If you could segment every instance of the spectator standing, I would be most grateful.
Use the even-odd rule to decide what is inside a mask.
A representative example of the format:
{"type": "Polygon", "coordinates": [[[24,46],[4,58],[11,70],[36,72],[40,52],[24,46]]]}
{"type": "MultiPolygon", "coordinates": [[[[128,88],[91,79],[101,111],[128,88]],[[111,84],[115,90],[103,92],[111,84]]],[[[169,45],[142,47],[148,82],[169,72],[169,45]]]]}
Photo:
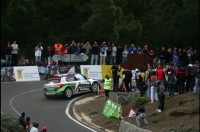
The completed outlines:
{"type": "MultiPolygon", "coordinates": [[[[168,73],[170,70],[169,64],[166,64],[164,69],[163,70],[165,75],[165,79],[168,75],[168,73]]],[[[165,92],[169,92],[168,82],[165,80],[164,81],[165,92]]]]}
{"type": "Polygon", "coordinates": [[[24,132],[27,132],[27,130],[30,126],[31,125],[30,122],[30,117],[26,117],[26,120],[24,124],[24,132]]]}
{"type": "Polygon", "coordinates": [[[7,67],[11,66],[12,58],[12,48],[10,44],[10,43],[9,41],[6,47],[5,46],[6,58],[6,62],[5,66],[7,67]]]}
{"type": "Polygon", "coordinates": [[[112,79],[108,77],[110,76],[106,75],[105,77],[106,78],[101,81],[104,82],[104,87],[106,99],[106,101],[108,97],[109,99],[109,92],[111,88],[111,85],[112,79]]]}
{"type": "Polygon", "coordinates": [[[129,92],[131,91],[131,84],[132,74],[130,70],[126,69],[121,73],[125,75],[125,77],[123,81],[124,82],[125,82],[126,91],[129,92]]]}
{"type": "Polygon", "coordinates": [[[128,49],[126,44],[123,49],[122,56],[122,63],[126,61],[127,61],[128,49]]]}
{"type": "Polygon", "coordinates": [[[199,61],[199,53],[198,55],[197,50],[194,50],[193,54],[192,59],[193,62],[198,61],[199,61]]]}
{"type": "Polygon", "coordinates": [[[62,54],[68,54],[69,45],[67,44],[65,44],[62,48],[62,54]]]}
{"type": "Polygon", "coordinates": [[[192,60],[191,62],[190,60],[189,65],[186,66],[186,70],[188,71],[188,77],[186,81],[186,92],[189,92],[190,88],[191,77],[190,76],[191,70],[193,65],[192,64],[192,60]]]}
{"type": "Polygon", "coordinates": [[[85,44],[81,43],[80,48],[80,53],[86,54],[86,49],[84,47],[83,49],[84,45],[85,44]]]}
{"type": "Polygon", "coordinates": [[[199,61],[196,61],[194,65],[192,66],[190,74],[190,80],[191,78],[190,83],[190,91],[193,91],[195,94],[196,90],[194,92],[194,89],[193,89],[195,85],[195,78],[198,72],[199,65],[199,61]]]}
{"type": "Polygon", "coordinates": [[[118,92],[119,88],[119,75],[118,75],[121,70],[121,68],[120,68],[114,63],[112,67],[111,67],[113,79],[113,90],[114,92],[118,92]]]}
{"type": "Polygon", "coordinates": [[[152,71],[152,75],[150,77],[151,93],[151,102],[149,103],[153,103],[155,98],[155,100],[157,100],[158,100],[157,88],[156,90],[157,86],[156,88],[156,83],[158,79],[157,80],[156,72],[154,71],[152,71]]]}
{"type": "Polygon", "coordinates": [[[147,97],[150,97],[151,95],[151,91],[150,78],[152,74],[152,70],[150,65],[149,64],[147,71],[145,73],[145,82],[147,86],[147,97]]]}
{"type": "Polygon", "coordinates": [[[182,65],[183,56],[182,55],[182,51],[180,47],[178,51],[178,56],[179,60],[178,64],[182,65]]]}
{"type": "Polygon", "coordinates": [[[116,64],[119,65],[122,63],[122,55],[123,49],[120,44],[118,47],[117,45],[117,51],[116,56],[117,60],[116,58],[116,64]]]}
{"type": "Polygon", "coordinates": [[[162,84],[163,85],[164,85],[165,75],[161,65],[158,65],[158,69],[156,71],[156,75],[158,78],[158,79],[162,84]]]}
{"type": "Polygon", "coordinates": [[[173,55],[172,54],[171,48],[169,48],[166,53],[166,63],[168,63],[172,62],[173,55]]]}
{"type": "Polygon", "coordinates": [[[42,131],[40,132],[47,132],[47,128],[48,127],[44,126],[42,131]]]}
{"type": "Polygon", "coordinates": [[[168,75],[166,79],[168,83],[169,87],[169,97],[174,96],[174,92],[176,85],[177,80],[175,75],[173,73],[172,75],[170,71],[169,70],[168,75]]]}
{"type": "Polygon", "coordinates": [[[103,42],[101,46],[100,47],[100,65],[105,65],[106,63],[107,49],[106,42],[103,42]]]}
{"type": "Polygon", "coordinates": [[[38,132],[38,130],[39,124],[37,123],[33,123],[33,127],[31,128],[30,132],[38,132]]]}
{"type": "Polygon", "coordinates": [[[189,62],[187,63],[186,59],[187,61],[187,57],[186,50],[184,48],[182,51],[182,63],[183,61],[182,65],[185,66],[186,66],[190,63],[189,62]]]}
{"type": "Polygon", "coordinates": [[[97,43],[95,42],[96,43],[92,46],[92,50],[91,61],[91,65],[94,65],[92,64],[97,65],[98,65],[98,60],[99,48],[97,43]],[[94,62],[95,62],[95,63],[94,64],[94,62]]]}
{"type": "Polygon", "coordinates": [[[178,89],[179,93],[179,94],[183,94],[184,93],[185,85],[186,78],[188,77],[188,72],[186,68],[182,65],[180,65],[176,71],[176,75],[178,79],[178,85],[179,91],[178,89]]]}
{"type": "Polygon", "coordinates": [[[35,48],[35,61],[37,66],[39,66],[39,64],[41,61],[41,57],[43,49],[42,44],[40,41],[39,43],[35,48]]]}
{"type": "Polygon", "coordinates": [[[165,97],[165,89],[161,82],[162,81],[158,81],[156,82],[157,86],[158,100],[158,109],[155,111],[160,112],[164,111],[164,107],[165,97]]]}
{"type": "Polygon", "coordinates": [[[149,54],[148,46],[146,45],[145,45],[142,51],[143,51],[144,54],[149,54]]]}
{"type": "Polygon", "coordinates": [[[142,48],[139,46],[137,49],[137,54],[143,54],[142,48]]]}
{"type": "Polygon", "coordinates": [[[116,58],[117,48],[116,48],[114,43],[112,43],[111,48],[111,59],[110,64],[116,64],[116,58]]]}
{"type": "Polygon", "coordinates": [[[77,45],[75,49],[74,54],[80,54],[80,43],[77,43],[77,45]]]}
{"type": "Polygon", "coordinates": [[[21,116],[19,118],[19,123],[23,126],[24,126],[25,120],[25,112],[22,112],[21,116]]]}
{"type": "Polygon", "coordinates": [[[139,106],[136,113],[136,118],[137,126],[140,127],[140,124],[139,119],[143,119],[145,124],[148,125],[148,123],[145,117],[146,117],[145,110],[144,106],[139,106]]]}
{"type": "Polygon", "coordinates": [[[131,54],[136,54],[137,52],[137,50],[135,46],[134,48],[134,44],[131,44],[130,48],[128,50],[130,55],[131,54]]]}
{"type": "Polygon", "coordinates": [[[175,65],[178,65],[179,59],[176,51],[175,53],[174,51],[173,56],[173,63],[175,63],[175,65]]]}
{"type": "MultiPolygon", "coordinates": [[[[195,95],[199,91],[200,92],[200,88],[199,88],[200,85],[199,83],[200,83],[199,81],[199,78],[200,78],[200,65],[198,66],[198,71],[195,77],[195,85],[193,89],[195,90],[193,91],[193,95],[195,95]],[[199,89],[199,90],[198,90],[199,89]]],[[[200,93],[199,93],[199,97],[200,97],[200,93]]]]}
{"type": "Polygon", "coordinates": [[[111,48],[110,42],[108,42],[107,47],[107,51],[106,64],[109,65],[111,64],[111,56],[112,46],[111,48]]]}
{"type": "Polygon", "coordinates": [[[193,51],[192,53],[192,48],[190,46],[189,48],[186,52],[187,58],[187,62],[191,61],[192,59],[193,51]]]}
{"type": "Polygon", "coordinates": [[[55,52],[55,54],[62,54],[62,50],[63,46],[60,42],[56,42],[58,43],[54,44],[55,52]]]}
{"type": "Polygon", "coordinates": [[[165,62],[166,54],[165,47],[162,47],[162,48],[159,54],[159,57],[163,67],[164,65],[165,67],[165,62]]]}
{"type": "Polygon", "coordinates": [[[155,51],[151,50],[149,52],[150,59],[149,57],[149,63],[152,68],[153,66],[154,56],[154,52],[155,51]]]}
{"type": "Polygon", "coordinates": [[[54,54],[55,50],[54,46],[48,46],[48,49],[47,49],[49,57],[48,58],[48,65],[50,65],[51,64],[52,58],[54,54]]]}
{"type": "MultiPolygon", "coordinates": [[[[92,48],[88,40],[85,45],[84,43],[83,49],[85,49],[85,53],[89,58],[90,52],[90,51],[92,48]]],[[[84,63],[87,64],[89,63],[89,59],[84,63]]]]}
{"type": "Polygon", "coordinates": [[[72,42],[69,47],[69,51],[68,49],[69,54],[74,54],[76,48],[76,44],[75,41],[72,41],[72,42]]]}
{"type": "Polygon", "coordinates": [[[18,44],[16,44],[16,41],[13,41],[13,44],[11,44],[12,50],[12,66],[17,66],[18,58],[17,58],[19,47],[18,49],[18,44]]]}

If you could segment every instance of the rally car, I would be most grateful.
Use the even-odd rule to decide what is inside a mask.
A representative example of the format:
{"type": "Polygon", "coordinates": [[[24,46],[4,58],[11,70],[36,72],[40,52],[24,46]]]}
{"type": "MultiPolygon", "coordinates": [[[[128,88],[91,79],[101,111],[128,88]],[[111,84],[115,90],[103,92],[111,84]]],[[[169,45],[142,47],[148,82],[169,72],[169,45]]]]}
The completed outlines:
{"type": "Polygon", "coordinates": [[[49,98],[57,96],[64,96],[68,98],[75,94],[78,94],[86,92],[90,92],[90,91],[94,92],[98,92],[98,89],[100,89],[100,82],[99,84],[98,80],[92,79],[90,79],[81,74],[77,73],[70,73],[61,76],[57,76],[52,78],[49,78],[47,82],[44,84],[44,88],[43,93],[44,91],[44,96],[47,98],[49,98]]]}

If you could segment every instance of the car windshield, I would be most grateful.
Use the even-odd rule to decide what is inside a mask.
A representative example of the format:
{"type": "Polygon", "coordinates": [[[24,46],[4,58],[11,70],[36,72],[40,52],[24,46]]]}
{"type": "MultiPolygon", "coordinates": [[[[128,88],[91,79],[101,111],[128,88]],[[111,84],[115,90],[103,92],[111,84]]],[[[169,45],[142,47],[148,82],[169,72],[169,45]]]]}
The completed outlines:
{"type": "Polygon", "coordinates": [[[59,83],[60,81],[60,79],[50,79],[52,80],[48,80],[46,83],[46,84],[50,84],[59,83]]]}

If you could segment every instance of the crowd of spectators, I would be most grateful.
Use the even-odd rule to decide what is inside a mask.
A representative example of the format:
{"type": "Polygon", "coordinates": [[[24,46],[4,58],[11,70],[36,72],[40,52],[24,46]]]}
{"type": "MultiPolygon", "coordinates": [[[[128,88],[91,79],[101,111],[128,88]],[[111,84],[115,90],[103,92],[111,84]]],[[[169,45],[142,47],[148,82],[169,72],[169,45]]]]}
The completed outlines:
{"type": "Polygon", "coordinates": [[[75,41],[72,41],[71,44],[66,44],[64,45],[59,42],[51,46],[46,47],[48,48],[43,48],[41,42],[38,43],[35,48],[35,61],[32,60],[30,63],[28,59],[25,59],[23,55],[21,56],[19,60],[17,60],[19,48],[17,43],[16,45],[16,41],[13,41],[13,44],[8,43],[6,47],[5,46],[6,56],[6,61],[5,66],[31,66],[35,65],[40,66],[55,65],[59,63],[59,64],[64,65],[69,63],[61,62],[61,60],[51,60],[55,53],[56,54],[62,55],[67,54],[84,54],[88,55],[89,59],[85,62],[80,64],[95,65],[109,65],[116,64],[118,65],[128,60],[127,59],[128,54],[145,54],[149,55],[149,62],[150,66],[155,67],[155,63],[162,62],[163,66],[167,63],[174,62],[175,65],[182,63],[186,66],[188,65],[190,61],[196,62],[195,61],[195,60],[199,60],[199,55],[197,51],[198,50],[193,50],[190,46],[188,49],[184,48],[175,48],[177,47],[165,49],[167,48],[165,47],[161,47],[161,49],[158,55],[155,55],[154,50],[148,48],[148,45],[140,46],[136,47],[133,43],[129,47],[127,44],[123,45],[120,45],[116,46],[115,43],[111,42],[103,42],[99,45],[96,41],[92,46],[88,40],[85,44],[83,43],[75,43],[75,41]],[[41,60],[42,56],[42,52],[46,52],[48,53],[48,57],[46,57],[42,62],[41,60]]]}

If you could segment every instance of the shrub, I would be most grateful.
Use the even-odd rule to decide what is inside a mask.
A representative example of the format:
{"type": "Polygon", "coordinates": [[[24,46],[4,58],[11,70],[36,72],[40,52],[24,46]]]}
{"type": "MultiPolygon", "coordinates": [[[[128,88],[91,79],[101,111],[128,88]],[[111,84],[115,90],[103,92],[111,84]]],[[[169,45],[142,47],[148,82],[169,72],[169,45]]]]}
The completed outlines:
{"type": "Polygon", "coordinates": [[[23,127],[19,124],[19,120],[16,118],[8,114],[1,114],[1,132],[22,132],[23,131],[23,127]]]}
{"type": "Polygon", "coordinates": [[[153,120],[152,118],[152,123],[157,123],[161,120],[158,118],[154,118],[153,120]]]}
{"type": "Polygon", "coordinates": [[[132,102],[132,103],[134,107],[138,107],[143,104],[147,101],[146,97],[134,96],[132,102]]]}
{"type": "Polygon", "coordinates": [[[149,115],[151,116],[158,115],[158,113],[156,112],[154,112],[149,115]]]}

